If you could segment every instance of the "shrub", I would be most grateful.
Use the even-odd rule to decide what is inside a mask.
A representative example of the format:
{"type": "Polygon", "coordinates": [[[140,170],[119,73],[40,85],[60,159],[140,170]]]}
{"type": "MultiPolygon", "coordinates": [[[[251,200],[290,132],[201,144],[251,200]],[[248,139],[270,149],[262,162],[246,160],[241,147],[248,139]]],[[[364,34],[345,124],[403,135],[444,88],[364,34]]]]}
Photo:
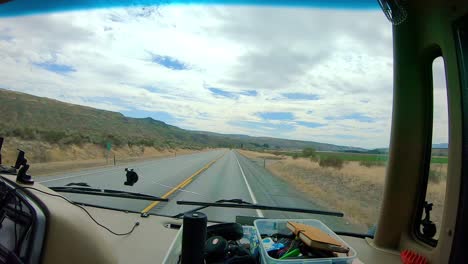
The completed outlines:
{"type": "Polygon", "coordinates": [[[385,166],[386,164],[386,162],[381,160],[363,160],[358,163],[362,166],[368,167],[381,166],[385,166]]]}
{"type": "Polygon", "coordinates": [[[294,153],[292,156],[293,159],[296,159],[300,156],[296,153],[294,153]]]}
{"type": "Polygon", "coordinates": [[[340,169],[342,168],[344,163],[343,159],[342,159],[338,157],[327,157],[320,159],[319,164],[320,167],[331,167],[335,168],[340,169]]]}
{"type": "Polygon", "coordinates": [[[74,144],[78,145],[82,143],[82,139],[79,135],[73,134],[75,135],[70,135],[63,138],[59,140],[60,143],[66,145],[70,144],[74,144]]]}
{"type": "Polygon", "coordinates": [[[124,138],[120,136],[109,134],[104,138],[104,139],[102,143],[105,147],[107,144],[108,143],[112,143],[113,146],[122,146],[126,144],[127,144],[127,140],[124,138]]]}
{"type": "Polygon", "coordinates": [[[154,141],[152,139],[148,139],[144,138],[145,139],[140,139],[137,143],[137,145],[141,145],[151,147],[155,146],[154,145],[154,141]]]}
{"type": "Polygon", "coordinates": [[[304,148],[302,151],[302,156],[305,157],[315,157],[316,155],[316,150],[313,148],[304,148]]]}
{"type": "Polygon", "coordinates": [[[57,143],[62,139],[66,137],[66,134],[62,131],[44,131],[40,133],[42,137],[46,142],[55,143],[57,143]]]}
{"type": "Polygon", "coordinates": [[[10,136],[18,137],[22,139],[29,140],[33,140],[37,139],[37,131],[34,129],[26,127],[27,128],[16,128],[11,131],[10,136]]]}

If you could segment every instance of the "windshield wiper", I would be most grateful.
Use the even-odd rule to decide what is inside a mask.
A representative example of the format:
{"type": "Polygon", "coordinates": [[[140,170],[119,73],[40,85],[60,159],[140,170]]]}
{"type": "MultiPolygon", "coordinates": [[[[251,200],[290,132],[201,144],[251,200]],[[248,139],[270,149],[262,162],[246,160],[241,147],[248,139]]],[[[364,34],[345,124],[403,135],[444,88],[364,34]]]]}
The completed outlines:
{"type": "Polygon", "coordinates": [[[102,189],[83,187],[68,187],[47,187],[57,192],[68,193],[88,194],[102,196],[113,197],[133,199],[142,200],[150,200],[155,201],[168,202],[169,200],[167,199],[145,194],[131,192],[119,190],[102,189]]]}
{"type": "Polygon", "coordinates": [[[86,187],[90,187],[90,185],[89,185],[85,182],[76,182],[78,183],[71,182],[73,183],[69,183],[64,186],[77,186],[86,187]]]}
{"type": "MultiPolygon", "coordinates": [[[[226,203],[243,204],[252,204],[241,199],[223,199],[215,202],[216,203],[226,203]]],[[[178,218],[182,217],[185,213],[189,213],[194,212],[210,207],[210,205],[205,205],[198,207],[178,214],[173,216],[173,218],[178,218]]],[[[179,201],[177,201],[177,204],[179,204],[179,201]]],[[[185,201],[180,201],[183,202],[185,201]]]]}
{"type": "Polygon", "coordinates": [[[339,212],[309,209],[299,208],[284,207],[274,206],[270,206],[257,204],[253,204],[246,202],[241,199],[232,199],[230,200],[220,200],[213,203],[206,202],[190,201],[177,201],[176,203],[180,205],[196,205],[201,206],[194,209],[172,216],[175,218],[179,218],[186,213],[194,212],[208,207],[220,207],[231,208],[254,209],[265,210],[282,211],[304,213],[327,215],[341,217],[345,216],[343,213],[339,212]]]}

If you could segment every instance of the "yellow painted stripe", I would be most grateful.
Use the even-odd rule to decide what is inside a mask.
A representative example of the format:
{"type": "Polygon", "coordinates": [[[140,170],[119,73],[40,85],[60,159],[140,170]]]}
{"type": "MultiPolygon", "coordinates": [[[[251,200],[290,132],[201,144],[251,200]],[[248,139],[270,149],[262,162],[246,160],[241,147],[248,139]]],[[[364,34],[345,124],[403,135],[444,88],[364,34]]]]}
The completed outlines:
{"type": "MultiPolygon", "coordinates": [[[[162,196],[160,197],[165,199],[167,198],[171,195],[178,190],[183,188],[192,182],[194,177],[195,177],[203,172],[213,165],[216,161],[223,157],[225,153],[223,155],[210,162],[200,169],[194,173],[189,177],[180,183],[162,196]]],[[[141,213],[147,213],[161,202],[159,201],[154,201],[141,211],[141,213]]]]}

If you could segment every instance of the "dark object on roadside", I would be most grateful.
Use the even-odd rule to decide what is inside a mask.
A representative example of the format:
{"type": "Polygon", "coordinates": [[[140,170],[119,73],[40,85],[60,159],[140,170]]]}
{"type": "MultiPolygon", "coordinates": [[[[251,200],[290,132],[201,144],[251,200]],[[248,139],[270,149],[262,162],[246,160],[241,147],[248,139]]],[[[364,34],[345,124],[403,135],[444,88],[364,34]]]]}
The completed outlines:
{"type": "Polygon", "coordinates": [[[222,223],[220,224],[213,225],[207,227],[207,237],[218,236],[222,237],[227,240],[232,240],[236,241],[241,239],[243,236],[243,230],[242,225],[241,225],[237,223],[222,223]]]}
{"type": "Polygon", "coordinates": [[[430,211],[432,210],[433,204],[426,201],[424,203],[425,218],[421,221],[422,229],[422,234],[425,238],[430,239],[432,239],[435,235],[437,231],[436,226],[430,219],[430,211]]]}
{"type": "Polygon", "coordinates": [[[77,183],[69,183],[64,186],[80,186],[85,187],[89,187],[91,186],[84,182],[79,182],[77,183]]]}
{"type": "Polygon", "coordinates": [[[206,240],[207,222],[207,216],[199,211],[194,213],[187,213],[184,215],[183,222],[182,245],[182,249],[181,264],[201,264],[205,262],[204,259],[205,258],[204,249],[206,240]]]}
{"type": "Polygon", "coordinates": [[[124,185],[133,186],[138,180],[138,174],[132,169],[125,168],[126,173],[126,177],[127,179],[125,183],[124,181],[124,185]]]}
{"type": "Polygon", "coordinates": [[[344,164],[344,160],[338,157],[335,157],[331,156],[329,157],[325,157],[320,159],[319,164],[320,167],[330,167],[338,169],[340,169],[342,168],[344,164]]]}
{"type": "Polygon", "coordinates": [[[30,166],[31,165],[27,164],[27,160],[25,157],[25,152],[19,149],[17,150],[19,151],[18,155],[14,168],[18,170],[16,181],[25,184],[31,184],[35,183],[31,176],[27,174],[27,172],[30,166]]]}

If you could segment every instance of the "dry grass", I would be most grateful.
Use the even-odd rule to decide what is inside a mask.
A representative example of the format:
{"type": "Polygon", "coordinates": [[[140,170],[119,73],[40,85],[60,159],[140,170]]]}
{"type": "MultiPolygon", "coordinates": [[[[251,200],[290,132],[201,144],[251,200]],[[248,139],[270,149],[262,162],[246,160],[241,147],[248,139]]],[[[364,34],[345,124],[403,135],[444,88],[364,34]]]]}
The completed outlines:
{"type": "Polygon", "coordinates": [[[426,197],[427,200],[432,202],[433,204],[433,209],[431,213],[431,220],[435,222],[436,224],[440,224],[442,218],[445,199],[446,183],[445,181],[442,182],[429,184],[426,197]]]}
{"type": "Polygon", "coordinates": [[[295,159],[290,158],[277,162],[267,167],[273,174],[287,181],[321,205],[328,208],[344,212],[348,220],[352,223],[368,227],[376,222],[380,204],[380,198],[383,191],[384,172],[384,168],[378,167],[369,168],[360,166],[358,162],[349,162],[345,164],[342,169],[320,167],[319,164],[308,159],[301,158],[295,159]]]}
{"type": "Polygon", "coordinates": [[[51,144],[38,141],[27,141],[14,138],[9,138],[5,143],[3,147],[2,156],[4,165],[13,165],[16,159],[17,153],[17,148],[24,150],[26,153],[26,157],[31,165],[30,171],[34,176],[86,168],[113,165],[113,159],[115,154],[117,164],[122,164],[135,161],[159,158],[192,153],[200,151],[185,149],[158,149],[153,147],[135,146],[130,147],[128,146],[113,148],[109,153],[101,146],[93,144],[73,145],[67,145],[51,144]]]}
{"type": "MultiPolygon", "coordinates": [[[[269,164],[267,168],[271,173],[289,182],[297,189],[301,191],[317,203],[328,208],[344,212],[348,220],[353,223],[359,225],[363,225],[368,228],[377,222],[383,194],[385,178],[385,166],[368,167],[362,166],[357,162],[349,162],[345,163],[342,169],[320,167],[318,163],[304,158],[293,159],[289,157],[269,164]]],[[[443,200],[445,193],[445,182],[440,183],[430,183],[428,190],[428,197],[434,204],[434,210],[432,216],[435,222],[441,221],[443,200]]]]}
{"type": "Polygon", "coordinates": [[[246,150],[236,150],[240,153],[248,158],[253,159],[264,159],[277,160],[286,158],[286,156],[280,155],[275,155],[270,153],[264,152],[257,152],[246,150]]]}

